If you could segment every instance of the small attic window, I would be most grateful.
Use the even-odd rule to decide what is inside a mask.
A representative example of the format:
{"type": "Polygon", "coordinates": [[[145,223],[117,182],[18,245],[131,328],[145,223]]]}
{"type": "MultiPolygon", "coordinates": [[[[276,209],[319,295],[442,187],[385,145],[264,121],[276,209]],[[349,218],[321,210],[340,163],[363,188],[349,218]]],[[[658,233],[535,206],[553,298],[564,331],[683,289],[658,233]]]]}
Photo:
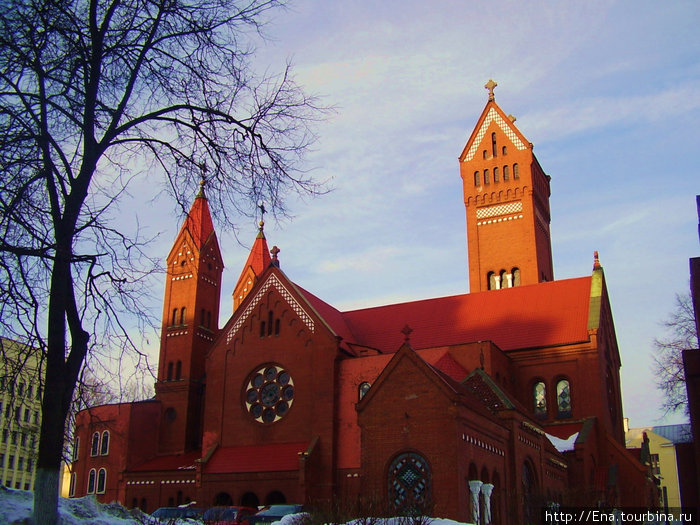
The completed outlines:
{"type": "Polygon", "coordinates": [[[504,146],[502,148],[502,154],[503,156],[507,155],[507,148],[508,147],[504,146]]]}
{"type": "Polygon", "coordinates": [[[480,173],[479,171],[475,171],[474,174],[474,186],[480,186],[480,173]]]}
{"type": "Polygon", "coordinates": [[[484,149],[482,155],[483,155],[483,159],[487,159],[488,157],[488,153],[486,149],[484,149]]]}
{"type": "Polygon", "coordinates": [[[499,169],[498,167],[494,167],[493,170],[493,179],[494,183],[498,183],[499,181],[499,169]]]}
{"type": "Polygon", "coordinates": [[[497,157],[497,148],[496,133],[492,131],[491,137],[492,149],[492,153],[493,157],[497,157]]]}
{"type": "Polygon", "coordinates": [[[359,385],[358,392],[358,400],[362,400],[371,387],[371,384],[368,382],[363,382],[359,385]]]}
{"type": "Polygon", "coordinates": [[[513,177],[515,180],[519,179],[519,167],[517,163],[516,163],[514,164],[513,165],[513,177]]]}
{"type": "Polygon", "coordinates": [[[503,168],[503,180],[508,182],[510,173],[509,171],[509,167],[508,165],[504,165],[503,168]]]}
{"type": "Polygon", "coordinates": [[[484,173],[484,184],[486,185],[490,184],[490,174],[488,169],[485,169],[483,173],[484,173]]]}

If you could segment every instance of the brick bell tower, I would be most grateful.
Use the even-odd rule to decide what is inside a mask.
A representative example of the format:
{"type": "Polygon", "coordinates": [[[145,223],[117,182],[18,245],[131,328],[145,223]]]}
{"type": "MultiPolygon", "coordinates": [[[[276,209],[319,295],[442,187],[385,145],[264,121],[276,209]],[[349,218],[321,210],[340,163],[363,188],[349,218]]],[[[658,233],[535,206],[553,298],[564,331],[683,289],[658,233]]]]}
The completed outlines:
{"type": "Polygon", "coordinates": [[[493,91],[497,84],[492,79],[485,86],[489,93],[488,101],[459,159],[466,213],[470,292],[493,290],[553,280],[553,272],[550,235],[549,176],[545,174],[533,153],[533,147],[514,124],[516,118],[506,115],[496,103],[493,91]]]}
{"type": "Polygon", "coordinates": [[[202,181],[199,191],[167,258],[167,267],[158,375],[155,391],[162,408],[159,447],[159,454],[179,454],[200,448],[200,442],[204,394],[205,356],[218,333],[221,279],[224,266],[202,181]]]}

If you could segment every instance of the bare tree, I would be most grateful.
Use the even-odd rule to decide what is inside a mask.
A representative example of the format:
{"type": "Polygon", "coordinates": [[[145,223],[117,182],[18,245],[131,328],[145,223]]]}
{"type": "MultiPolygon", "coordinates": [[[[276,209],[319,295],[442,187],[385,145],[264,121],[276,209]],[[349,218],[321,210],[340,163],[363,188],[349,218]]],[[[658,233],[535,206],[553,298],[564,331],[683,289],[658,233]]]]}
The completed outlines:
{"type": "MultiPolygon", "coordinates": [[[[252,42],[273,8],[280,7],[281,0],[6,0],[0,3],[0,333],[39,351],[45,368],[42,404],[43,414],[35,485],[34,522],[53,525],[57,520],[57,495],[64,426],[83,363],[91,352],[130,349],[142,362],[145,358],[130,335],[126,316],[144,312],[147,282],[156,264],[145,251],[146,240],[120,226],[118,205],[134,177],[160,178],[185,211],[205,165],[210,206],[220,222],[229,227],[262,198],[278,213],[284,213],[283,196],[290,190],[313,193],[320,188],[299,169],[301,158],[313,138],[308,126],[319,114],[314,102],[293,83],[288,66],[279,76],[256,76],[251,68],[252,42]]],[[[149,318],[136,316],[137,322],[147,324],[149,318]]]]}
{"type": "Polygon", "coordinates": [[[686,350],[698,348],[698,344],[693,305],[689,294],[676,295],[676,303],[673,311],[663,323],[667,333],[666,337],[654,340],[653,360],[657,386],[664,394],[664,400],[662,405],[666,412],[687,411],[688,407],[682,352],[686,350]]]}

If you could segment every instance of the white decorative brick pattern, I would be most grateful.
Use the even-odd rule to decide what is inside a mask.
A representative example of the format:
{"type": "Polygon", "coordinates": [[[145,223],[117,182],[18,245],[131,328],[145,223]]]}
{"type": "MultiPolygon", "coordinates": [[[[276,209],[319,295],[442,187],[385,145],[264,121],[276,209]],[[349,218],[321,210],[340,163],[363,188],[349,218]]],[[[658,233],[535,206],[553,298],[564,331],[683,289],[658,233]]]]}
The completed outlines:
{"type": "Polygon", "coordinates": [[[522,201],[521,201],[511,203],[480,208],[476,210],[477,219],[482,219],[495,216],[523,212],[522,201]]]}
{"type": "Polygon", "coordinates": [[[473,159],[480,144],[488,128],[492,121],[495,121],[511,141],[517,150],[523,150],[527,147],[520,139],[510,126],[505,121],[497,111],[492,107],[489,111],[470,148],[465,158],[465,162],[473,159]]]}
{"type": "Polygon", "coordinates": [[[289,291],[277,277],[276,275],[272,274],[263,285],[235,323],[227,335],[227,343],[230,343],[235,334],[245,323],[264,295],[270,288],[274,287],[290,306],[312,333],[315,332],[315,324],[312,318],[296,300],[289,291]]]}

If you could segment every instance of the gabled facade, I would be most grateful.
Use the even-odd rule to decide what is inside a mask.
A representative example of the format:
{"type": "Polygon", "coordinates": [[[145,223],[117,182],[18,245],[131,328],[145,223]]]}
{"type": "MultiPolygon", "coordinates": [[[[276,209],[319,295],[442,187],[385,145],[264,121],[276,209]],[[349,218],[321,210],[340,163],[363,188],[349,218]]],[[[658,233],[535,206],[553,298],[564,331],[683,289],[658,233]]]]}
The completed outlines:
{"type": "MultiPolygon", "coordinates": [[[[233,312],[221,329],[206,320],[218,318],[222,261],[204,193],[198,195],[169,255],[162,342],[155,399],[137,408],[154,412],[145,428],[153,436],[140,446],[123,420],[111,424],[124,430],[124,449],[108,465],[118,483],[115,499],[144,510],[196,500],[199,506],[234,504],[252,506],[279,503],[359,502],[383,511],[420,510],[463,521],[506,524],[535,523],[544,504],[555,503],[645,505],[648,491],[645,467],[625,451],[619,376],[620,360],[603,271],[596,256],[591,276],[554,281],[549,234],[549,180],[540,167],[527,140],[495,102],[491,86],[489,100],[460,158],[467,218],[470,293],[343,312],[294,283],[281,269],[276,247],[269,252],[262,225],[233,292],[233,312]],[[568,448],[553,446],[566,441],[568,448]]],[[[84,415],[77,434],[82,441],[99,434],[108,417],[89,422],[84,415]]],[[[77,476],[75,495],[83,495],[90,482],[88,469],[77,476]]],[[[107,416],[115,408],[97,407],[89,417],[107,416]]]]}

